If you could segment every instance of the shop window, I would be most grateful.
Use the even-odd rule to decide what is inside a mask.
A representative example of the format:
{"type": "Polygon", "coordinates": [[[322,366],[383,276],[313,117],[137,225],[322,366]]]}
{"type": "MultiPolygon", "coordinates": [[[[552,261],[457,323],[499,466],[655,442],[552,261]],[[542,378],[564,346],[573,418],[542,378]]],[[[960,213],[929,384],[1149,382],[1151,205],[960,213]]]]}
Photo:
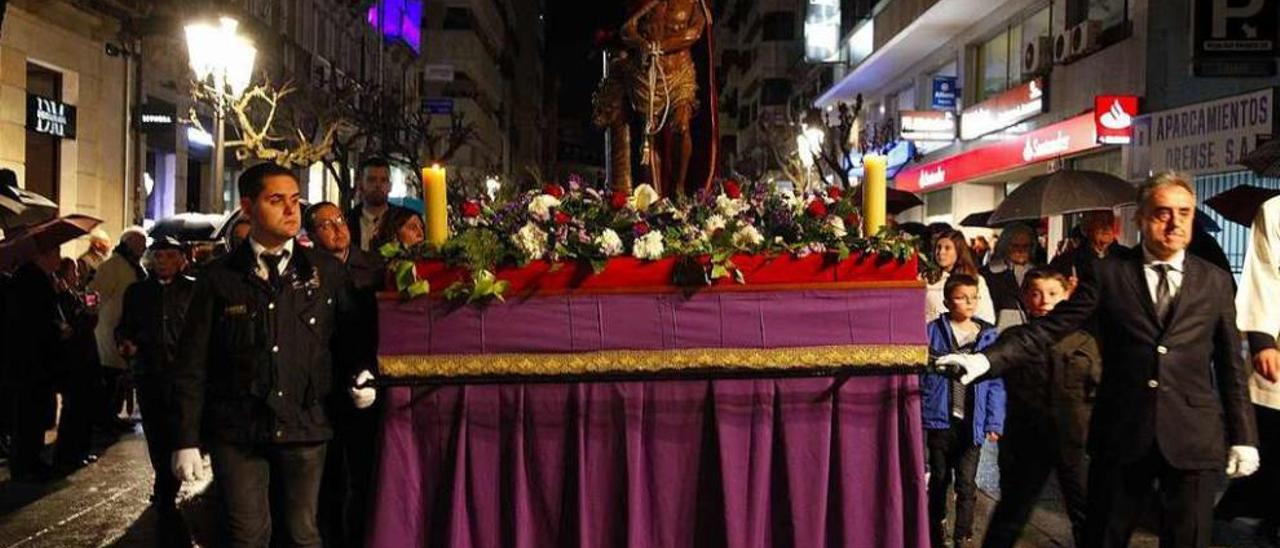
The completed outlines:
{"type": "MultiPolygon", "coordinates": [[[[25,169],[23,185],[26,189],[46,197],[55,203],[59,202],[59,182],[61,170],[61,140],[57,137],[27,129],[25,139],[25,169]]],[[[62,74],[35,64],[27,64],[27,93],[62,101],[62,74]]]]}
{"type": "Polygon", "coordinates": [[[762,38],[764,42],[779,41],[790,41],[795,39],[795,14],[791,12],[770,12],[763,15],[762,20],[762,38]]]}
{"type": "Polygon", "coordinates": [[[976,49],[975,55],[976,73],[980,79],[976,88],[975,99],[979,102],[1022,83],[1024,79],[1022,71],[1022,54],[1028,43],[1043,37],[1052,37],[1054,33],[1054,2],[1050,5],[1012,23],[999,34],[980,44],[976,49]]]}
{"type": "Polygon", "coordinates": [[[925,209],[926,217],[934,217],[951,215],[952,211],[952,188],[947,188],[924,195],[925,209]]]}

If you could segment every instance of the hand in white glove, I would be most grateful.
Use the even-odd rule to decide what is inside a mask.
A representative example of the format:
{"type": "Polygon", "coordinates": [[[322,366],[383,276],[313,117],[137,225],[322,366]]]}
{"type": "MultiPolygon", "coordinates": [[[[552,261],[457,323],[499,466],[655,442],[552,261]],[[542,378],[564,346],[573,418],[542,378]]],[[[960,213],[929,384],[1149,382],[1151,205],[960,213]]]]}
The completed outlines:
{"type": "Polygon", "coordinates": [[[1256,472],[1260,465],[1260,457],[1257,448],[1250,446],[1232,446],[1229,451],[1226,469],[1226,473],[1229,478],[1239,478],[1248,476],[1256,472]]]}
{"type": "Polygon", "coordinates": [[[359,409],[365,409],[373,405],[376,398],[376,389],[370,386],[361,386],[375,377],[367,370],[364,370],[359,373],[355,379],[354,385],[349,390],[350,395],[356,408],[359,409]]]}
{"type": "Polygon", "coordinates": [[[191,447],[177,450],[172,453],[171,464],[172,471],[176,478],[184,482],[190,482],[202,479],[204,474],[203,459],[198,448],[191,447]]]}
{"type": "Polygon", "coordinates": [[[990,370],[990,361],[982,354],[950,354],[937,359],[936,364],[939,366],[951,366],[962,368],[964,374],[960,379],[963,384],[967,385],[972,383],[976,379],[990,370]]]}

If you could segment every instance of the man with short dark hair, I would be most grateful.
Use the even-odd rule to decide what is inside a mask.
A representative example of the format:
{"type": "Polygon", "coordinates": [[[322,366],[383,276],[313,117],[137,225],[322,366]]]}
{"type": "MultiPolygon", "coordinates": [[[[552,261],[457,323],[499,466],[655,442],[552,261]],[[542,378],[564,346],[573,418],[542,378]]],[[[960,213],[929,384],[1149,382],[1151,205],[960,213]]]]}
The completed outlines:
{"type": "Polygon", "coordinates": [[[182,328],[195,286],[195,280],[182,274],[186,261],[184,246],[170,236],[156,240],[150,247],[152,268],[147,279],[130,285],[125,293],[121,320],[115,331],[119,352],[123,357],[133,360],[135,383],[150,460],[155,473],[153,486],[152,505],[157,511],[158,538],[163,546],[187,546],[192,542],[176,503],[181,482],[168,471],[170,455],[177,449],[170,423],[175,407],[170,388],[182,328]]]}
{"type": "Polygon", "coordinates": [[[173,382],[177,424],[173,471],[180,479],[195,480],[202,472],[199,446],[204,443],[211,455],[215,475],[222,488],[231,545],[261,547],[272,543],[285,546],[319,546],[321,542],[316,519],[320,481],[332,428],[326,405],[336,378],[341,380],[358,408],[371,406],[376,395],[372,388],[354,388],[372,377],[373,354],[364,353],[344,334],[352,331],[351,323],[357,321],[351,280],[340,263],[327,254],[295,243],[301,219],[301,199],[298,180],[290,170],[271,164],[261,164],[244,171],[239,180],[241,207],[251,224],[247,241],[229,255],[211,262],[197,282],[184,329],[173,382]],[[349,371],[335,372],[333,367],[349,367],[349,371]]]}
{"type": "Polygon", "coordinates": [[[1197,200],[1189,175],[1166,172],[1139,187],[1136,220],[1143,237],[1138,250],[1096,261],[1090,271],[1083,272],[1076,292],[1046,316],[1007,330],[996,344],[980,354],[939,357],[938,364],[963,367],[967,383],[988,372],[999,376],[1095,318],[1103,335],[1098,341],[1103,366],[1089,433],[1090,468],[1084,545],[1092,547],[1127,546],[1153,486],[1158,485],[1162,514],[1160,533],[1162,546],[1201,547],[1209,546],[1214,498],[1223,469],[1230,478],[1248,476],[1258,469],[1257,430],[1248,395],[1248,371],[1242,359],[1230,274],[1187,252],[1197,200]]]}
{"type": "MultiPolygon", "coordinates": [[[[368,513],[376,459],[379,408],[358,409],[344,398],[333,398],[331,409],[335,433],[329,447],[321,495],[320,520],[326,547],[362,546],[368,513]]],[[[361,320],[347,336],[364,348],[363,353],[376,353],[377,339],[377,293],[385,284],[386,269],[383,260],[376,254],[353,247],[348,225],[338,206],[330,202],[319,202],[308,207],[303,216],[303,226],[317,249],[330,253],[346,266],[355,286],[356,307],[361,320]]],[[[336,366],[335,370],[351,368],[336,366]]]]}
{"type": "Polygon", "coordinates": [[[5,365],[3,383],[8,392],[6,400],[11,407],[3,411],[12,413],[12,446],[8,464],[13,480],[38,482],[50,479],[52,470],[41,458],[45,431],[54,421],[54,374],[58,364],[61,335],[57,313],[57,293],[54,276],[61,259],[58,247],[39,251],[34,258],[18,268],[6,285],[3,330],[7,343],[4,348],[5,365]]]}
{"type": "Polygon", "coordinates": [[[360,249],[366,251],[378,251],[369,249],[372,241],[382,220],[387,217],[387,211],[406,208],[389,203],[388,199],[391,189],[390,164],[386,159],[375,157],[366,160],[360,164],[358,172],[358,190],[361,201],[346,213],[346,219],[353,243],[360,249]]]}
{"type": "Polygon", "coordinates": [[[1091,269],[1094,262],[1129,249],[1117,242],[1114,214],[1110,210],[1088,211],[1084,215],[1080,230],[1083,237],[1078,245],[1072,249],[1055,257],[1049,266],[1068,278],[1068,289],[1073,288],[1078,282],[1078,272],[1091,269]]]}

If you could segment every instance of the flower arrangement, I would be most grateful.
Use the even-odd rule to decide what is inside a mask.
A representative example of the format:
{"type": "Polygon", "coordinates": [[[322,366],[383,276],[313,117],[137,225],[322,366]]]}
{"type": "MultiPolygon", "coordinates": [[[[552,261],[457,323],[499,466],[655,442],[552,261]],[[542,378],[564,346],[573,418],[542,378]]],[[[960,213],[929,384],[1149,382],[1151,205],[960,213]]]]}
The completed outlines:
{"type": "Polygon", "coordinates": [[[803,193],[780,192],[767,183],[745,184],[725,179],[711,192],[676,201],[661,197],[650,185],[641,185],[629,193],[589,188],[576,178],[570,178],[565,186],[553,183],[500,202],[483,197],[467,198],[456,205],[450,215],[451,239],[438,249],[423,245],[408,249],[393,247],[382,251],[392,262],[434,259],[465,267],[472,273],[470,286],[445,289],[446,297],[473,300],[501,297],[504,287],[493,279],[492,270],[503,265],[524,265],[539,259],[553,263],[588,261],[597,273],[604,270],[610,257],[631,256],[645,261],[669,257],[710,258],[696,263],[703,271],[697,276],[682,276],[681,285],[706,284],[726,276],[747,283],[732,261],[735,254],[794,255],[824,254],[841,261],[856,252],[905,261],[918,254],[914,237],[888,229],[866,238],[861,232],[861,214],[851,195],[836,186],[803,193]]]}

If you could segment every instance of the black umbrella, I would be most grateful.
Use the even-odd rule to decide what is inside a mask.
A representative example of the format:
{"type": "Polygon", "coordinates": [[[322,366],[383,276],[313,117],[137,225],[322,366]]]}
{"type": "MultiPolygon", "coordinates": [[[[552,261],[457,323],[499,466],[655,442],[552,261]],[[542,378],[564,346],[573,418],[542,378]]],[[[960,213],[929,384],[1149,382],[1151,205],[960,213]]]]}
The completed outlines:
{"type": "Polygon", "coordinates": [[[217,239],[216,234],[225,219],[223,215],[191,212],[187,213],[180,213],[157,221],[148,232],[152,239],[173,238],[181,242],[213,241],[217,239]]]}
{"type": "Polygon", "coordinates": [[[1221,232],[1222,228],[1214,219],[1208,216],[1208,214],[1199,208],[1196,208],[1194,224],[1198,227],[1206,232],[1213,233],[1221,232]]]}
{"type": "MultiPolygon", "coordinates": [[[[907,191],[891,188],[886,188],[886,211],[888,214],[897,215],[911,208],[923,205],[922,199],[913,193],[907,191]]],[[[859,191],[856,196],[855,203],[861,206],[862,198],[862,193],[859,191]]]]}
{"type": "Polygon", "coordinates": [[[1082,170],[1061,170],[1052,173],[1035,177],[1022,184],[1008,196],[992,214],[989,220],[991,225],[998,225],[1017,220],[1032,220],[1066,214],[1095,210],[1109,210],[1121,205],[1134,203],[1137,190],[1123,179],[1101,172],[1082,170]]]}
{"type": "Polygon", "coordinates": [[[1228,220],[1250,227],[1258,210],[1264,202],[1280,194],[1280,189],[1269,189],[1247,184],[1237,186],[1216,195],[1205,200],[1205,204],[1228,220]]]}
{"type": "Polygon", "coordinates": [[[1275,138],[1266,142],[1250,153],[1245,155],[1238,163],[1248,168],[1261,177],[1280,177],[1280,138],[1275,138]]]}
{"type": "Polygon", "coordinates": [[[57,216],[58,205],[47,198],[19,187],[15,171],[7,169],[0,169],[0,228],[8,231],[16,227],[32,225],[49,220],[57,216]]]}
{"type": "Polygon", "coordinates": [[[0,270],[8,270],[26,261],[43,251],[55,248],[67,242],[88,234],[102,222],[98,219],[80,214],[72,214],[35,225],[10,231],[0,243],[0,270]]]}

